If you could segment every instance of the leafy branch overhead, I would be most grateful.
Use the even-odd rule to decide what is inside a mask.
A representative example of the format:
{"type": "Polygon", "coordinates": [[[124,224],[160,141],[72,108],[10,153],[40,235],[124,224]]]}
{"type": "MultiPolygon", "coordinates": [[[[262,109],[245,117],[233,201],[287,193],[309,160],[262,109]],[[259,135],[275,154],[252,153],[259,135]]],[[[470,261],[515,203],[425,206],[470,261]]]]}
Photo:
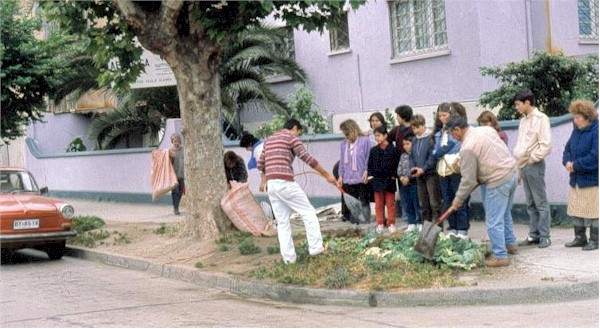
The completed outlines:
{"type": "MultiPolygon", "coordinates": [[[[227,45],[238,33],[246,31],[249,27],[261,25],[261,20],[273,14],[274,19],[283,19],[288,26],[301,28],[307,31],[322,31],[326,25],[340,19],[349,4],[352,9],[358,8],[366,0],[331,1],[170,1],[136,2],[121,0],[109,1],[70,1],[44,2],[47,19],[60,23],[61,27],[75,34],[83,34],[87,36],[86,53],[93,54],[93,61],[100,72],[98,79],[100,86],[109,86],[126,91],[144,69],[144,65],[140,59],[142,54],[141,41],[145,48],[155,53],[178,52],[185,52],[187,49],[173,49],[178,43],[172,40],[176,38],[191,45],[204,44],[227,45]]],[[[217,47],[214,53],[221,54],[223,50],[217,47]]],[[[208,62],[209,58],[200,59],[208,62]]]]}
{"type": "Polygon", "coordinates": [[[498,81],[500,86],[495,90],[483,93],[479,101],[481,105],[493,108],[500,106],[499,119],[504,120],[517,119],[517,113],[514,109],[513,97],[519,90],[527,88],[531,89],[536,97],[538,107],[549,116],[559,116],[565,114],[571,101],[575,99],[586,99],[594,101],[598,100],[598,55],[591,55],[580,61],[573,57],[568,57],[561,53],[557,54],[538,52],[531,59],[519,62],[510,63],[503,67],[489,67],[479,68],[483,76],[490,76],[498,81]]]}

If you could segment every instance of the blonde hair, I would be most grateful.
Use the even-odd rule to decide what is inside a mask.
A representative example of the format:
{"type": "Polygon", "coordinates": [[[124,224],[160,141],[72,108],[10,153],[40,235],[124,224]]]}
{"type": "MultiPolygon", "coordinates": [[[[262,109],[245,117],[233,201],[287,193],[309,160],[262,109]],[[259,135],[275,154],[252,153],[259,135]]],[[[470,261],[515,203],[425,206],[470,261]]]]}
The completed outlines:
{"type": "Polygon", "coordinates": [[[481,113],[477,119],[478,124],[481,126],[485,124],[486,123],[491,123],[492,127],[497,131],[500,131],[500,126],[498,121],[495,115],[491,111],[487,110],[482,112],[481,113]]]}
{"type": "Polygon", "coordinates": [[[349,140],[353,142],[361,135],[361,131],[359,126],[358,125],[354,120],[350,119],[343,121],[340,125],[340,129],[349,140]]]}
{"type": "Polygon", "coordinates": [[[587,100],[574,100],[569,107],[569,113],[574,116],[575,115],[580,115],[590,122],[594,121],[598,118],[598,114],[593,103],[587,100]]]}

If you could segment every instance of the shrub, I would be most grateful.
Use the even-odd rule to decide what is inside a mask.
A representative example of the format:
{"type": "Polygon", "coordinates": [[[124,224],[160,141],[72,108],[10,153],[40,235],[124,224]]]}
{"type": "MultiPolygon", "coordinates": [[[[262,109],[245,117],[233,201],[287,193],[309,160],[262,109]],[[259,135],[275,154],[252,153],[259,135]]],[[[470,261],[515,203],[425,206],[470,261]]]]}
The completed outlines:
{"type": "Polygon", "coordinates": [[[102,219],[96,216],[74,216],[73,219],[74,228],[78,233],[82,233],[103,227],[105,223],[102,219]]]}
{"type": "Polygon", "coordinates": [[[296,91],[286,100],[287,104],[290,109],[290,113],[286,114],[276,113],[270,122],[261,125],[255,133],[260,139],[268,136],[284,127],[286,121],[291,118],[298,119],[305,128],[304,134],[320,134],[330,132],[329,124],[322,114],[323,110],[318,107],[314,102],[314,94],[304,85],[296,85],[296,91]]]}
{"type": "Polygon", "coordinates": [[[261,248],[255,245],[253,241],[249,239],[246,239],[241,242],[239,246],[239,250],[242,255],[249,255],[259,253],[261,252],[261,248]]]}
{"type": "Polygon", "coordinates": [[[80,137],[76,137],[71,141],[66,150],[66,152],[75,152],[86,151],[87,148],[80,137]]]}
{"type": "Polygon", "coordinates": [[[336,270],[326,277],[325,276],[324,285],[328,288],[339,289],[344,288],[348,286],[352,283],[352,275],[345,267],[340,267],[335,269],[336,270]]]}
{"type": "Polygon", "coordinates": [[[578,98],[584,98],[594,101],[598,100],[598,55],[591,55],[581,62],[572,57],[568,57],[561,53],[553,54],[542,52],[536,52],[531,59],[510,63],[503,67],[484,67],[479,69],[483,76],[490,76],[498,81],[500,85],[496,90],[483,93],[479,100],[480,104],[491,108],[500,107],[498,118],[502,120],[516,119],[518,114],[514,107],[513,97],[521,89],[530,88],[535,95],[537,106],[549,116],[559,116],[565,114],[571,101],[578,98]]]}

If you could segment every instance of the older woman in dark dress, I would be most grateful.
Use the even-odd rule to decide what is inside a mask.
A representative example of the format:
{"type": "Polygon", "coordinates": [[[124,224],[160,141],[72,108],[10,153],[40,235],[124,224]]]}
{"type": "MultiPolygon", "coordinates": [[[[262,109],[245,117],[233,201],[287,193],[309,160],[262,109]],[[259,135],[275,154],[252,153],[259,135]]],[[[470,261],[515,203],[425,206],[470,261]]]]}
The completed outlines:
{"type": "Polygon", "coordinates": [[[577,100],[570,103],[569,112],[573,115],[574,129],[564,149],[562,162],[570,176],[569,182],[570,188],[568,200],[567,214],[573,217],[575,238],[572,242],[565,244],[566,247],[580,247],[584,250],[593,250],[598,249],[598,224],[599,208],[598,199],[599,195],[598,180],[598,139],[598,114],[592,101],[577,100]],[[590,223],[590,231],[589,242],[587,238],[585,222],[586,218],[590,223]]]}

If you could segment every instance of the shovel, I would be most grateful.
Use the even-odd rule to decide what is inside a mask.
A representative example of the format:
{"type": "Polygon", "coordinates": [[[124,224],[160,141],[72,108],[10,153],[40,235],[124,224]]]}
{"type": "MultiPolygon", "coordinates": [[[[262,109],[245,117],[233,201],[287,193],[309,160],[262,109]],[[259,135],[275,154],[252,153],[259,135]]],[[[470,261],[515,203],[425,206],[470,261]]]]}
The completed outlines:
{"type": "Polygon", "coordinates": [[[421,233],[414,246],[414,251],[428,260],[432,260],[437,242],[439,234],[442,232],[442,228],[438,225],[448,218],[453,211],[453,208],[449,208],[443,215],[441,215],[437,221],[433,223],[429,221],[424,221],[421,233]]]}

